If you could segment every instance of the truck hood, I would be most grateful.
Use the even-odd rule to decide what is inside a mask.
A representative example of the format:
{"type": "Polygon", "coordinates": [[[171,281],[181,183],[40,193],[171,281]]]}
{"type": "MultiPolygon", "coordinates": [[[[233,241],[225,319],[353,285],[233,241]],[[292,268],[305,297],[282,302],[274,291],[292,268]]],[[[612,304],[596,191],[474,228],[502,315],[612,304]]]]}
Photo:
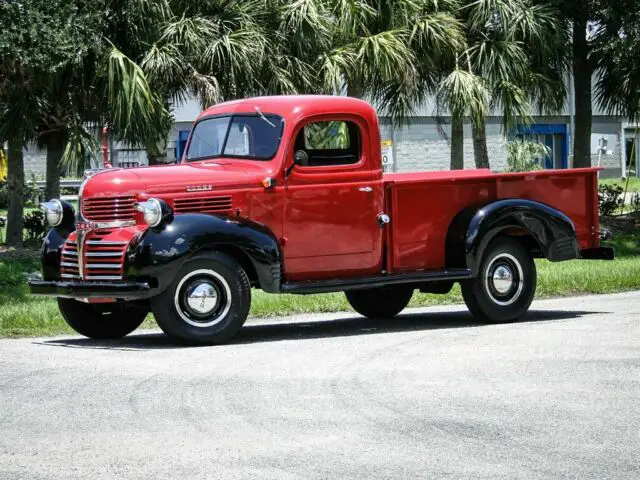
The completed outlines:
{"type": "Polygon", "coordinates": [[[160,193],[167,194],[184,192],[189,188],[201,187],[205,189],[250,187],[260,185],[265,177],[274,176],[271,162],[260,163],[255,161],[231,161],[225,160],[213,160],[184,164],[108,170],[100,172],[89,179],[86,183],[83,190],[83,196],[100,196],[136,194],[145,193],[151,195],[160,193]]]}

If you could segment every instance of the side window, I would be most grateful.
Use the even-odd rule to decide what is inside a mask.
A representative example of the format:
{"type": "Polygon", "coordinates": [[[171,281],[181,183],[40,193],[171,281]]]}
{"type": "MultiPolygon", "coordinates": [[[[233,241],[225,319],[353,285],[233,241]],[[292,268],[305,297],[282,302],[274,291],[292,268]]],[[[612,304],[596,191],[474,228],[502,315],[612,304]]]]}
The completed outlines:
{"type": "Polygon", "coordinates": [[[306,124],[296,138],[295,151],[303,150],[308,158],[308,166],[324,166],[353,164],[359,162],[361,154],[361,137],[359,128],[355,123],[348,121],[323,121],[306,124]]]}

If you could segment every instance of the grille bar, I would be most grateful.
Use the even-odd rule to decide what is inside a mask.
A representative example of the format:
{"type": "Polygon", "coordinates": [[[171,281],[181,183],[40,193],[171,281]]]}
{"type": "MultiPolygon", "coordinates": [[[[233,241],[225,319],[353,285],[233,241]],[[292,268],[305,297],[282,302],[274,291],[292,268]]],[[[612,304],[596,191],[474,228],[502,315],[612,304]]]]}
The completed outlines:
{"type": "Polygon", "coordinates": [[[104,222],[115,221],[121,221],[134,220],[135,214],[134,206],[135,202],[134,196],[130,195],[119,195],[121,196],[82,198],[82,214],[87,220],[104,222]]]}
{"type": "Polygon", "coordinates": [[[111,234],[113,232],[97,230],[87,233],[88,239],[83,242],[83,259],[79,258],[77,241],[69,240],[63,245],[61,261],[61,278],[72,279],[97,280],[122,280],[124,271],[124,255],[129,241],[101,240],[103,236],[111,234]],[[80,263],[82,263],[82,273],[80,269],[80,263]],[[87,260],[80,262],[86,258],[87,260]]]}

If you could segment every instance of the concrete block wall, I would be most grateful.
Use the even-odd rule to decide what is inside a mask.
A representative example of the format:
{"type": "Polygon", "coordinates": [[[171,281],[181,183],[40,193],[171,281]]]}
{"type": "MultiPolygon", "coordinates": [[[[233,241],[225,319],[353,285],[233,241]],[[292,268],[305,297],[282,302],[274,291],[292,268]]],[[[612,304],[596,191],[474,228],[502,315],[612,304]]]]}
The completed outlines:
{"type": "MultiPolygon", "coordinates": [[[[381,135],[383,140],[394,140],[394,153],[397,171],[401,172],[416,171],[427,171],[448,170],[450,166],[451,145],[450,140],[451,136],[450,119],[445,117],[440,125],[433,117],[418,117],[392,130],[389,119],[381,119],[381,135]]],[[[502,171],[506,166],[506,141],[497,118],[489,118],[487,122],[487,144],[491,169],[495,171],[502,171]]],[[[464,161],[465,169],[475,168],[471,124],[466,123],[464,128],[465,132],[464,149],[464,161]]]]}
{"type": "Polygon", "coordinates": [[[39,149],[36,144],[31,144],[25,149],[23,158],[24,162],[25,180],[31,180],[31,178],[35,176],[37,180],[41,180],[45,178],[46,174],[46,149],[39,149]]]}

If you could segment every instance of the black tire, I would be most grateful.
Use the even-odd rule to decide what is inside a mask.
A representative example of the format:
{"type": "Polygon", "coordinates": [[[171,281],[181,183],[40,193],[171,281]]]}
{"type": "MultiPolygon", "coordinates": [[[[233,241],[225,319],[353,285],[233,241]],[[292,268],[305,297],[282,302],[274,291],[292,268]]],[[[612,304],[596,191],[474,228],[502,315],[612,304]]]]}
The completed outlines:
{"type": "Polygon", "coordinates": [[[360,314],[368,318],[390,318],[394,317],[402,311],[408,304],[413,294],[414,287],[401,286],[393,286],[369,289],[357,290],[351,290],[345,292],[346,297],[351,306],[360,314]]]}
{"type": "Polygon", "coordinates": [[[141,303],[132,303],[124,302],[91,304],[68,298],[58,298],[59,309],[64,319],[70,327],[80,334],[93,339],[114,339],[124,337],[139,327],[149,313],[148,305],[141,303]]]}
{"type": "Polygon", "coordinates": [[[467,281],[461,282],[462,295],[468,308],[473,315],[481,321],[497,323],[516,321],[525,315],[529,308],[535,295],[537,280],[536,266],[533,259],[520,243],[508,237],[498,237],[489,244],[483,256],[477,277],[467,281]]]}
{"type": "Polygon", "coordinates": [[[159,326],[168,336],[187,344],[213,345],[222,343],[235,336],[247,319],[251,303],[251,289],[248,277],[242,267],[234,258],[220,252],[212,252],[195,257],[184,264],[169,287],[161,294],[151,299],[151,309],[159,326]]]}

